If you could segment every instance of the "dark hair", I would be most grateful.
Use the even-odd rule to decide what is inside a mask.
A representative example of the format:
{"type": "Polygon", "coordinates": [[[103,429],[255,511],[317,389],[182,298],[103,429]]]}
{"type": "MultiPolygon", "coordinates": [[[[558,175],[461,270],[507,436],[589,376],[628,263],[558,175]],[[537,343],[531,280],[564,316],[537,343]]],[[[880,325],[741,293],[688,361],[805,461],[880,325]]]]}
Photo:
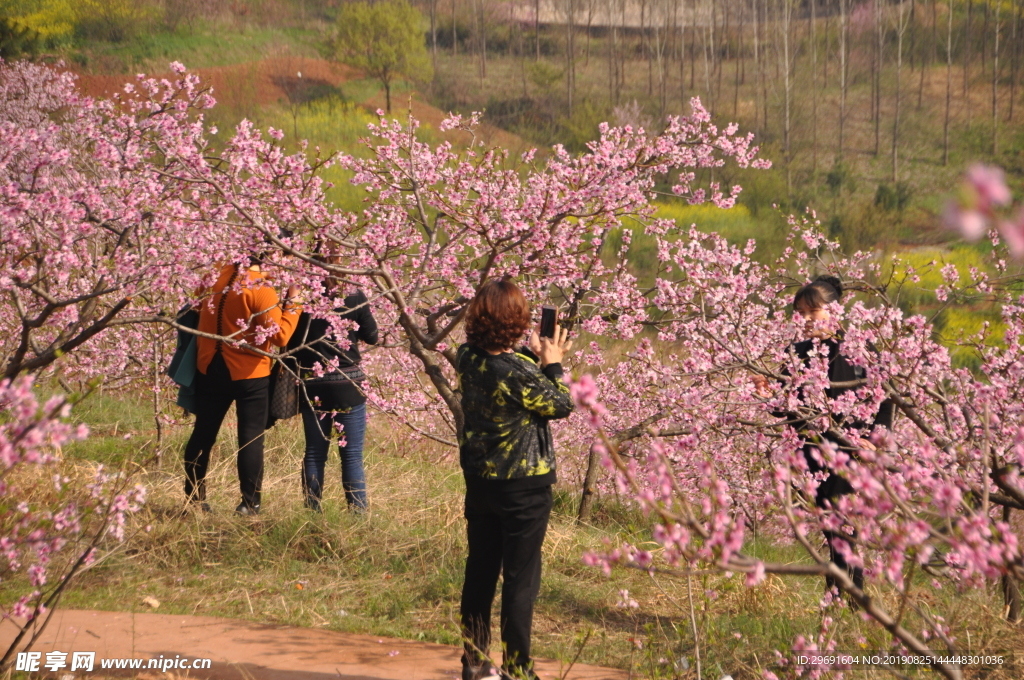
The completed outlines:
{"type": "Polygon", "coordinates": [[[486,350],[495,351],[511,348],[523,335],[531,322],[529,305],[520,289],[510,280],[491,280],[481,287],[469,305],[465,319],[467,343],[486,350]]]}
{"type": "Polygon", "coordinates": [[[809,309],[816,309],[824,307],[828,303],[840,301],[843,291],[842,283],[837,277],[823,275],[818,277],[808,284],[800,288],[794,296],[793,305],[794,309],[802,305],[809,309]]]}

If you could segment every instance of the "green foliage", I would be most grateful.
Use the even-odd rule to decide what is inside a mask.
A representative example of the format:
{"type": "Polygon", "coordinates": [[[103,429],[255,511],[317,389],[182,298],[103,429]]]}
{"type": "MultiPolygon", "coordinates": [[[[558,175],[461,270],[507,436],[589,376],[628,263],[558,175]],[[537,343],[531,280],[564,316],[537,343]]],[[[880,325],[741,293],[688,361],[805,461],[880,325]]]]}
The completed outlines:
{"type": "Polygon", "coordinates": [[[827,221],[831,236],[839,240],[846,252],[851,253],[859,251],[886,250],[894,241],[898,218],[873,204],[859,206],[845,212],[835,214],[827,221]]]}
{"type": "Polygon", "coordinates": [[[975,369],[980,366],[980,358],[971,341],[983,330],[989,334],[989,345],[1001,345],[1006,328],[1001,319],[999,307],[987,301],[983,297],[955,299],[942,303],[936,297],[934,291],[944,284],[940,269],[950,264],[955,265],[962,279],[968,281],[972,269],[990,272],[982,249],[968,245],[958,245],[948,250],[935,248],[922,249],[901,253],[896,261],[890,263],[884,278],[888,280],[889,272],[913,268],[916,280],[904,281],[895,300],[906,313],[933,316],[936,338],[949,348],[955,366],[975,369]]]}
{"type": "Polygon", "coordinates": [[[904,181],[899,181],[894,185],[887,183],[879,184],[876,190],[874,201],[874,205],[882,210],[889,212],[896,211],[902,213],[909,203],[911,199],[913,192],[909,184],[904,181]]]}
{"type": "Polygon", "coordinates": [[[564,69],[560,69],[546,61],[539,60],[530,62],[525,65],[526,74],[531,83],[543,91],[547,91],[563,78],[564,74],[564,69]]]}
{"type": "Polygon", "coordinates": [[[425,46],[421,13],[403,0],[388,0],[374,4],[355,2],[344,5],[338,15],[337,56],[345,63],[361,70],[381,82],[386,91],[387,113],[391,112],[391,85],[395,78],[402,77],[414,80],[429,81],[433,76],[433,69],[425,46]]]}
{"type": "Polygon", "coordinates": [[[598,137],[598,126],[609,119],[609,113],[607,109],[590,99],[585,99],[575,107],[571,116],[561,118],[559,122],[561,133],[557,139],[568,149],[575,152],[581,152],[586,150],[586,144],[598,137]]]}
{"type": "Polygon", "coordinates": [[[75,0],[74,9],[78,30],[85,38],[105,40],[112,42],[123,42],[143,32],[146,27],[158,14],[156,7],[142,3],[137,0],[75,0]]]}
{"type": "Polygon", "coordinates": [[[73,33],[75,27],[76,15],[69,0],[0,0],[0,57],[9,58],[25,53],[34,53],[44,49],[66,43],[73,33]]]}

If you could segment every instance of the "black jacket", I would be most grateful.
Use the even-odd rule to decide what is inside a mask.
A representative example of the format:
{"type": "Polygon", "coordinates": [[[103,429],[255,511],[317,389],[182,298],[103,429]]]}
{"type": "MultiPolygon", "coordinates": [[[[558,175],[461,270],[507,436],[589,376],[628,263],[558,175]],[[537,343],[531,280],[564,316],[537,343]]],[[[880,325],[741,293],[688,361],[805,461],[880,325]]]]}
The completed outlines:
{"type": "MultiPolygon", "coordinates": [[[[828,348],[828,378],[832,383],[848,382],[864,379],[867,374],[865,368],[851,363],[841,352],[841,339],[828,338],[817,341],[820,348],[828,348]]],[[[861,430],[870,430],[877,426],[892,427],[894,414],[894,404],[886,399],[880,406],[871,423],[857,420],[845,419],[842,414],[832,414],[832,423],[838,427],[846,427],[861,430]]],[[[791,345],[792,352],[806,364],[809,360],[809,355],[815,345],[815,340],[805,340],[791,345]]],[[[812,444],[807,444],[804,449],[810,471],[815,472],[823,469],[811,453],[812,444]]],[[[857,387],[830,387],[825,390],[826,397],[833,400],[857,387]]],[[[775,413],[779,417],[789,417],[794,419],[793,427],[802,434],[806,429],[806,422],[797,418],[795,414],[775,413]]],[[[831,440],[826,433],[825,438],[831,440]]]]}
{"type": "Polygon", "coordinates": [[[504,480],[520,480],[529,486],[555,483],[556,462],[548,420],[566,418],[575,409],[568,388],[562,380],[561,364],[550,364],[542,370],[530,350],[494,355],[464,343],[458,350],[456,362],[465,426],[460,442],[460,462],[467,479],[504,480]]]}
{"type": "Polygon", "coordinates": [[[314,379],[312,369],[318,363],[325,366],[332,359],[337,358],[339,367],[353,367],[359,364],[361,357],[358,347],[359,340],[372,345],[378,342],[378,328],[369,306],[366,295],[360,291],[346,297],[343,306],[335,309],[344,319],[356,322],[360,328],[348,332],[349,349],[341,349],[332,337],[327,337],[329,326],[327,320],[312,317],[304,311],[288,344],[288,350],[309,345],[292,355],[304,380],[306,393],[319,410],[331,410],[344,409],[365,403],[365,395],[358,385],[343,374],[335,374],[327,379],[314,379]]]}

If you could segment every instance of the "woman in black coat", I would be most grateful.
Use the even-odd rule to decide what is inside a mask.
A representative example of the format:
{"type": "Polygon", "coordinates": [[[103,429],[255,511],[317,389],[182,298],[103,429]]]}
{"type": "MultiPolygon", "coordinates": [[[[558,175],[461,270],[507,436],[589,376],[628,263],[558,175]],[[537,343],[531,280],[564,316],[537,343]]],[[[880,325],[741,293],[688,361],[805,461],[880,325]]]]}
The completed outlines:
{"type": "Polygon", "coordinates": [[[339,448],[343,486],[348,507],[357,511],[365,511],[368,506],[362,453],[366,427],[366,397],[361,385],[366,378],[360,367],[359,341],[372,345],[378,342],[378,328],[365,294],[359,290],[345,297],[343,306],[335,309],[343,318],[358,323],[358,328],[348,332],[349,349],[342,349],[330,334],[328,320],[315,318],[304,312],[287,348],[297,351],[292,355],[297,364],[303,386],[300,402],[306,441],[302,472],[302,480],[306,507],[320,511],[325,467],[333,431],[340,429],[339,448]],[[339,369],[316,378],[313,370],[317,363],[325,367],[336,358],[339,369]]]}
{"type": "MultiPolygon", "coordinates": [[[[827,328],[830,316],[826,305],[841,300],[843,289],[840,279],[830,276],[821,276],[798,290],[794,297],[793,309],[805,322],[805,339],[790,345],[790,351],[805,363],[809,362],[811,352],[816,350],[819,357],[826,349],[828,354],[828,376],[830,383],[848,383],[865,379],[866,369],[852,363],[842,353],[842,329],[832,332],[827,328]]],[[[827,476],[817,488],[815,503],[818,508],[831,508],[840,496],[855,492],[848,480],[832,471],[820,461],[819,442],[824,440],[842,449],[845,445],[827,432],[805,437],[803,451],[809,471],[813,473],[824,472],[827,476]]],[[[831,561],[841,569],[847,570],[857,588],[863,589],[863,570],[859,567],[850,567],[842,553],[837,547],[840,542],[848,545],[856,540],[856,531],[849,533],[825,530],[824,534],[829,548],[831,561]]],[[[872,422],[843,420],[840,413],[831,416],[834,429],[850,428],[867,433],[877,425],[891,429],[894,411],[892,403],[888,401],[882,403],[872,422]]],[[[807,424],[798,414],[779,412],[775,416],[788,418],[794,428],[803,435],[807,434],[807,424]]],[[[833,401],[855,387],[829,387],[824,394],[833,401]]],[[[762,375],[754,380],[762,394],[769,387],[762,375]]],[[[870,441],[858,437],[855,445],[868,449],[874,448],[870,441]]],[[[827,576],[826,581],[829,588],[834,585],[833,580],[827,576]]]]}

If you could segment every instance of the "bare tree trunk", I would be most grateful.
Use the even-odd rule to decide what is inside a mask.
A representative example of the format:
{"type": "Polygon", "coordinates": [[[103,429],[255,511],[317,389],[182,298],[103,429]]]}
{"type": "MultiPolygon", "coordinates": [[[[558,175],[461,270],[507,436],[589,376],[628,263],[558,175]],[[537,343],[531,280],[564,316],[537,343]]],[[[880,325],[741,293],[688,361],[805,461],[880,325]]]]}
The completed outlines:
{"type": "Polygon", "coordinates": [[[541,47],[539,29],[540,5],[540,0],[535,0],[534,4],[535,16],[535,36],[536,58],[539,62],[541,55],[541,47]]]}
{"type": "Polygon", "coordinates": [[[738,95],[741,79],[741,70],[744,64],[743,51],[744,19],[745,5],[741,4],[740,7],[739,23],[737,35],[737,57],[734,72],[734,86],[733,115],[734,119],[738,118],[738,95]]]}
{"type": "Polygon", "coordinates": [[[721,49],[716,43],[715,56],[718,70],[717,75],[717,99],[720,100],[722,95],[722,81],[725,64],[728,60],[730,56],[729,46],[728,41],[729,37],[730,19],[730,3],[724,3],[725,13],[725,18],[721,41],[722,45],[721,49]]]}
{"type": "Polygon", "coordinates": [[[458,38],[457,33],[457,25],[456,10],[457,0],[451,0],[452,6],[452,42],[453,56],[457,55],[458,38]]]}
{"type": "MultiPolygon", "coordinates": [[[[1005,609],[1004,609],[1007,620],[1011,622],[1016,622],[1020,620],[1022,607],[1021,596],[1020,590],[1016,580],[1011,575],[1007,574],[1002,577],[1002,586],[1004,597],[1005,609]]],[[[1003,520],[1008,525],[1010,524],[1012,515],[1012,509],[1008,507],[1004,506],[1003,513],[1003,520]]]]}
{"type": "Polygon", "coordinates": [[[898,180],[898,157],[899,127],[901,108],[901,75],[903,59],[902,49],[904,36],[908,23],[905,19],[905,5],[901,2],[898,6],[897,43],[896,81],[895,96],[895,105],[892,144],[892,181],[895,185],[898,180]]]}
{"type": "Polygon", "coordinates": [[[791,73],[790,44],[790,36],[793,0],[782,0],[782,26],[783,62],[782,67],[784,83],[784,148],[786,161],[787,183],[788,196],[792,194],[792,166],[791,123],[792,80],[791,73]]]}
{"type": "Polygon", "coordinates": [[[650,19],[648,9],[647,0],[641,0],[641,21],[640,32],[641,46],[647,60],[648,82],[648,96],[653,96],[653,62],[650,38],[648,27],[650,19]]]}
{"type": "Polygon", "coordinates": [[[947,58],[946,99],[945,104],[943,154],[943,166],[948,165],[949,159],[949,136],[951,109],[952,67],[952,43],[953,11],[952,0],[947,0],[947,45],[946,43],[947,58]]]}
{"type": "Polygon", "coordinates": [[[809,0],[810,8],[810,33],[812,65],[811,69],[812,109],[812,175],[816,173],[817,165],[817,153],[818,149],[817,138],[817,108],[818,102],[817,79],[817,57],[818,51],[816,25],[816,10],[817,0],[809,0]]]}
{"type": "Polygon", "coordinates": [[[612,23],[611,38],[608,44],[608,63],[609,85],[609,97],[613,105],[618,105],[618,99],[616,89],[617,79],[616,74],[617,60],[618,26],[614,23],[612,23]]]}
{"type": "Polygon", "coordinates": [[[969,130],[971,121],[971,108],[969,98],[969,79],[971,55],[971,34],[972,12],[973,4],[972,0],[967,0],[967,15],[965,27],[964,56],[963,79],[963,97],[965,105],[964,107],[966,120],[966,126],[969,130]]]}
{"type": "Polygon", "coordinates": [[[825,31],[824,57],[822,61],[822,90],[827,92],[828,86],[828,64],[829,60],[831,43],[831,14],[830,3],[826,0],[825,31]]]}
{"type": "Polygon", "coordinates": [[[437,23],[436,18],[437,0],[431,0],[430,5],[430,20],[431,42],[431,50],[432,62],[435,70],[436,70],[437,48],[437,23]]]}
{"type": "Polygon", "coordinates": [[[586,36],[585,59],[585,68],[589,65],[591,42],[591,33],[593,21],[594,5],[594,0],[587,0],[587,15],[586,36]]]}
{"type": "Polygon", "coordinates": [[[992,87],[992,153],[994,156],[998,154],[998,88],[999,66],[1000,32],[1000,19],[1001,1],[997,0],[996,4],[994,20],[994,33],[992,87]]]}
{"type": "Polygon", "coordinates": [[[753,22],[754,54],[755,84],[754,82],[754,125],[755,129],[760,135],[761,129],[758,124],[760,107],[759,106],[758,96],[760,92],[762,75],[760,53],[760,25],[758,20],[760,11],[757,0],[751,0],[753,22]]]}
{"type": "Polygon", "coordinates": [[[597,483],[600,475],[601,461],[602,455],[597,446],[592,446],[588,456],[588,462],[583,485],[579,510],[578,509],[577,523],[586,523],[590,518],[592,511],[593,502],[597,494],[597,483]]]}
{"type": "Polygon", "coordinates": [[[686,42],[686,9],[685,0],[679,0],[681,5],[680,14],[679,41],[679,74],[680,104],[681,110],[685,110],[686,101],[685,80],[685,70],[686,62],[685,58],[686,42]]]}
{"type": "MultiPolygon", "coordinates": [[[[921,64],[918,94],[918,99],[916,108],[919,112],[923,104],[923,93],[926,75],[932,62],[930,60],[926,62],[922,57],[921,64]]],[[[912,15],[912,21],[914,28],[914,35],[917,36],[918,28],[916,23],[912,15]]],[[[934,27],[934,9],[936,0],[932,0],[933,16],[933,29],[934,27]]],[[[934,42],[934,35],[933,37],[933,44],[934,42]]]]}
{"type": "Polygon", "coordinates": [[[875,31],[877,43],[875,64],[875,90],[874,94],[875,98],[874,141],[874,156],[878,156],[880,152],[881,90],[881,75],[884,50],[884,32],[881,20],[881,7],[880,0],[874,0],[874,9],[875,31]]]}
{"type": "Polygon", "coordinates": [[[1014,108],[1018,78],[1018,74],[1020,50],[1019,39],[1019,25],[1020,9],[1018,4],[1018,0],[1014,0],[1013,5],[1012,35],[1011,40],[1012,60],[1009,104],[1008,108],[1007,121],[1012,123],[1014,116],[1014,108]]]}
{"type": "Polygon", "coordinates": [[[574,58],[574,35],[575,13],[575,0],[567,0],[566,33],[566,79],[567,91],[568,113],[569,117],[573,116],[574,94],[575,87],[574,58]]]}
{"type": "Polygon", "coordinates": [[[990,0],[984,0],[984,7],[982,37],[981,62],[983,76],[986,68],[986,51],[984,48],[986,38],[987,40],[990,15],[990,0]]]}
{"type": "Polygon", "coordinates": [[[697,17],[697,0],[692,0],[692,4],[693,14],[692,12],[693,23],[691,29],[691,37],[689,49],[690,65],[690,91],[695,90],[695,55],[696,39],[697,17]]]}
{"type": "Polygon", "coordinates": [[[481,78],[484,79],[487,77],[487,50],[486,5],[483,0],[480,0],[480,39],[481,78]]]}
{"type": "MultiPolygon", "coordinates": [[[[767,53],[763,62],[763,70],[761,83],[762,87],[762,104],[763,110],[764,130],[768,129],[768,112],[769,107],[768,100],[768,87],[767,82],[768,76],[767,71],[767,53]]],[[[764,19],[763,23],[766,39],[768,35],[768,0],[764,0],[764,19]]],[[[764,51],[767,51],[767,43],[764,51]]]]}
{"type": "Polygon", "coordinates": [[[839,126],[838,145],[838,157],[842,159],[844,148],[844,138],[848,84],[848,13],[847,6],[848,0],[840,0],[840,66],[839,70],[840,86],[839,126]]]}
{"type": "Polygon", "coordinates": [[[702,41],[705,82],[705,92],[710,105],[711,110],[715,110],[715,105],[711,83],[712,66],[708,63],[710,59],[709,52],[711,48],[709,42],[713,43],[713,34],[709,39],[709,23],[702,27],[702,41]]]}

